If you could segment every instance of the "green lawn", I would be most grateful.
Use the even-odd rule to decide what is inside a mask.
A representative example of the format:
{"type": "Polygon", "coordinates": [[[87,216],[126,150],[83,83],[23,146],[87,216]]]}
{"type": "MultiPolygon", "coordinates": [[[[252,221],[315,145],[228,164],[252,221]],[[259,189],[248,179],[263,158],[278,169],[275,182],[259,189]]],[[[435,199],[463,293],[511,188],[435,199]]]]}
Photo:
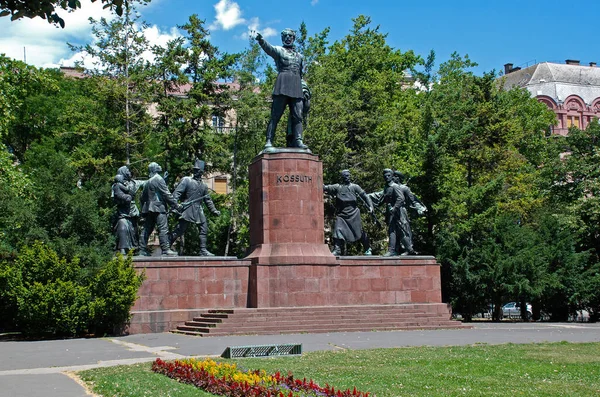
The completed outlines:
{"type": "MultiPolygon", "coordinates": [[[[297,377],[311,378],[323,385],[327,383],[340,388],[351,388],[356,386],[358,390],[373,392],[377,397],[392,396],[600,396],[600,343],[573,344],[568,342],[547,344],[509,345],[481,345],[461,347],[426,347],[366,350],[347,350],[307,353],[299,357],[291,357],[233,360],[246,369],[262,368],[270,372],[291,372],[297,377]]],[[[104,396],[211,396],[191,386],[180,384],[163,376],[150,372],[150,364],[135,365],[89,370],[78,374],[95,393],[104,396]]]]}

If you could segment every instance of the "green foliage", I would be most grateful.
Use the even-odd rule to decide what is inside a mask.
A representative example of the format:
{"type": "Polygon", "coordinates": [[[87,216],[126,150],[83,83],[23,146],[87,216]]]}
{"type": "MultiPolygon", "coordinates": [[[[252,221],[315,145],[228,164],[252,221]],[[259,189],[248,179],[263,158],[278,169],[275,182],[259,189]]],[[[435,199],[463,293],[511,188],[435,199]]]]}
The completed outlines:
{"type": "Polygon", "coordinates": [[[15,120],[23,105],[24,99],[39,92],[45,90],[51,90],[56,89],[51,79],[49,79],[46,73],[32,66],[27,65],[23,62],[14,60],[7,57],[0,53],[0,138],[5,143],[6,136],[9,132],[9,125],[15,120]]]}
{"type": "Polygon", "coordinates": [[[324,180],[330,183],[336,182],[339,171],[345,168],[353,169],[361,186],[370,191],[381,185],[381,180],[372,177],[381,173],[383,158],[389,167],[406,169],[411,163],[414,171],[417,159],[412,157],[406,149],[413,143],[417,113],[414,89],[403,90],[403,84],[408,81],[404,70],[414,67],[420,60],[411,50],[405,53],[392,49],[386,42],[386,34],[380,32],[378,27],[371,27],[371,19],[363,15],[353,19],[354,25],[350,33],[343,39],[325,48],[327,30],[310,40],[307,50],[314,58],[314,62],[309,64],[306,79],[313,92],[309,125],[306,131],[306,140],[313,151],[319,153],[324,165],[324,180]]]}
{"type": "Polygon", "coordinates": [[[28,285],[25,293],[18,298],[18,315],[17,320],[19,328],[24,334],[33,335],[45,335],[68,336],[81,335],[86,331],[89,317],[89,292],[84,286],[78,285],[74,282],[59,279],[45,284],[37,282],[28,285]]]}
{"type": "Polygon", "coordinates": [[[125,257],[119,254],[102,267],[94,277],[89,289],[91,294],[90,311],[90,325],[97,335],[108,333],[120,333],[123,326],[130,318],[130,310],[137,298],[138,291],[145,277],[144,274],[138,274],[132,265],[132,255],[125,257]]]}
{"type": "Polygon", "coordinates": [[[30,334],[43,334],[72,335],[81,334],[86,327],[88,316],[89,293],[85,287],[79,284],[80,266],[77,259],[71,262],[59,257],[51,248],[40,242],[36,242],[30,247],[23,247],[14,260],[7,260],[2,263],[0,274],[0,283],[4,287],[0,295],[0,300],[11,310],[12,315],[5,319],[5,326],[17,325],[22,332],[30,334]]]}
{"type": "Polygon", "coordinates": [[[110,220],[112,210],[106,202],[110,200],[104,179],[93,176],[90,180],[80,175],[70,163],[68,155],[60,151],[58,142],[49,139],[39,144],[33,145],[29,151],[24,165],[35,186],[36,201],[33,210],[34,220],[31,224],[23,225],[18,244],[31,244],[37,240],[47,241],[61,256],[71,259],[75,257],[80,258],[82,265],[90,271],[97,268],[111,256],[113,241],[110,220]]]}
{"type": "MultiPolygon", "coordinates": [[[[540,181],[541,188],[547,194],[549,205],[560,218],[566,233],[572,233],[576,250],[588,254],[584,265],[576,267],[577,277],[566,277],[566,287],[570,292],[569,307],[585,308],[590,311],[592,319],[600,319],[600,272],[600,231],[599,227],[600,215],[600,174],[598,167],[600,124],[594,120],[585,131],[574,128],[570,128],[568,137],[555,137],[550,141],[551,147],[549,151],[554,155],[542,168],[543,177],[540,181]]],[[[564,271],[562,266],[556,266],[556,271],[560,273],[564,271]]],[[[560,317],[563,318],[567,315],[563,312],[560,317]]],[[[564,288],[561,283],[559,289],[564,288]]]]}
{"type": "Polygon", "coordinates": [[[147,26],[145,22],[139,20],[139,16],[133,17],[135,9],[126,7],[124,18],[107,21],[104,17],[99,20],[89,19],[92,26],[92,33],[96,39],[93,44],[88,44],[84,46],[71,46],[72,50],[85,52],[94,59],[96,68],[90,72],[97,76],[104,77],[103,82],[104,97],[108,100],[112,117],[119,121],[119,127],[116,132],[125,155],[124,161],[128,164],[139,161],[143,157],[144,151],[143,143],[152,128],[152,119],[147,111],[153,99],[155,86],[151,81],[152,73],[151,69],[142,55],[151,48],[143,32],[147,26]]]}
{"type": "Polygon", "coordinates": [[[35,242],[30,246],[24,246],[13,259],[0,262],[0,305],[3,307],[0,328],[10,329],[15,328],[26,334],[37,335],[78,336],[89,332],[100,334],[111,332],[118,332],[129,319],[129,312],[135,301],[144,276],[138,275],[132,265],[132,258],[119,256],[111,260],[100,268],[96,274],[89,276],[85,274],[77,257],[71,261],[59,256],[52,248],[42,242],[35,242]]]}

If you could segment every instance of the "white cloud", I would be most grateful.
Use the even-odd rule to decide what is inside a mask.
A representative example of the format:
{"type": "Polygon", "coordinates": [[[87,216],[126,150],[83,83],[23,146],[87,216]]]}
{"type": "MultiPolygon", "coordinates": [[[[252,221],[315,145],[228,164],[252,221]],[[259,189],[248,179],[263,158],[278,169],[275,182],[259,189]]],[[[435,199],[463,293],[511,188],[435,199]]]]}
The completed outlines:
{"type": "Polygon", "coordinates": [[[277,32],[274,28],[267,27],[263,29],[260,28],[260,21],[258,17],[254,17],[249,20],[248,26],[248,31],[241,34],[241,38],[246,40],[250,37],[249,32],[253,31],[260,32],[262,36],[266,38],[268,37],[277,36],[277,32]]]}
{"type": "MultiPolygon", "coordinates": [[[[41,18],[20,20],[11,22],[9,18],[5,17],[0,18],[0,53],[4,53],[9,57],[20,60],[24,60],[24,47],[27,63],[40,67],[46,67],[73,66],[77,60],[83,63],[84,67],[93,68],[93,60],[82,53],[73,53],[65,43],[69,42],[75,44],[85,44],[94,42],[94,37],[91,32],[90,16],[97,20],[103,17],[110,21],[117,16],[102,8],[102,2],[81,2],[82,8],[72,13],[63,12],[58,14],[65,20],[65,29],[57,28],[41,18]]],[[[174,27],[167,31],[162,31],[155,25],[143,30],[151,45],[159,45],[164,46],[168,41],[180,36],[178,30],[174,27]]],[[[148,60],[152,60],[152,55],[149,51],[143,57],[148,60]]]]}
{"type": "Polygon", "coordinates": [[[229,30],[236,26],[237,26],[246,22],[242,15],[239,4],[233,1],[229,0],[220,0],[214,7],[216,11],[216,19],[209,27],[210,30],[217,30],[221,28],[224,30],[229,30]]]}
{"type": "MultiPolygon", "coordinates": [[[[181,36],[178,30],[174,27],[169,30],[171,31],[165,32],[161,31],[155,24],[143,30],[145,36],[149,43],[150,47],[157,45],[165,47],[169,41],[181,36]]],[[[61,58],[57,65],[70,66],[74,66],[76,62],[82,63],[83,67],[87,69],[94,69],[95,67],[93,58],[82,52],[77,52],[67,59],[61,58]]],[[[146,60],[152,62],[154,59],[154,55],[151,51],[147,51],[141,56],[146,60]]]]}
{"type": "Polygon", "coordinates": [[[25,49],[27,63],[37,66],[42,66],[56,64],[57,60],[70,54],[70,50],[65,42],[81,42],[92,41],[91,30],[88,18],[93,17],[97,19],[103,17],[110,19],[115,16],[107,10],[102,10],[102,2],[81,2],[82,8],[72,13],[63,12],[58,14],[65,20],[65,29],[49,24],[46,20],[39,18],[30,19],[26,18],[14,21],[7,17],[0,17],[0,52],[4,53],[9,57],[20,60],[24,60],[24,47],[25,49]]]}
{"type": "Polygon", "coordinates": [[[312,6],[316,5],[319,1],[320,0],[311,0],[311,4],[312,6]]]}
{"type": "MultiPolygon", "coordinates": [[[[79,53],[73,53],[65,43],[82,44],[92,43],[94,39],[89,21],[90,16],[98,20],[103,17],[110,21],[117,16],[108,10],[102,8],[103,4],[98,2],[81,1],[81,9],[71,13],[65,12],[58,12],[65,21],[65,29],[57,28],[41,18],[30,19],[26,18],[11,22],[9,17],[0,17],[0,52],[14,59],[23,60],[25,51],[27,63],[40,67],[73,66],[76,61],[82,61],[86,68],[94,67],[92,60],[79,53]]],[[[156,26],[151,26],[145,30],[145,34],[151,44],[165,45],[168,41],[180,36],[176,28],[172,28],[168,32],[162,31],[156,26]]],[[[145,54],[144,58],[151,59],[151,54],[145,54]]],[[[157,3],[163,0],[153,0],[157,3]]]]}
{"type": "Polygon", "coordinates": [[[269,27],[262,29],[262,35],[265,37],[270,37],[275,36],[277,35],[277,31],[274,29],[269,27]]]}

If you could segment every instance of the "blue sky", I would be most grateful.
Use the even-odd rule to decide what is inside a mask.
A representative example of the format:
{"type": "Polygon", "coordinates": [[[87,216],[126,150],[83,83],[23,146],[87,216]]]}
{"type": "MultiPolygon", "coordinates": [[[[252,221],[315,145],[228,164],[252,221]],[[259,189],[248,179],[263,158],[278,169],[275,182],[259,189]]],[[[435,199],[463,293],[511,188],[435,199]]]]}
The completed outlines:
{"type": "MultiPolygon", "coordinates": [[[[380,30],[388,34],[388,44],[403,51],[412,50],[425,57],[431,49],[435,50],[438,64],[446,60],[453,51],[470,56],[480,66],[474,70],[479,74],[493,69],[501,70],[507,62],[520,66],[546,61],[563,63],[565,59],[579,59],[583,64],[600,61],[595,29],[600,11],[600,2],[574,3],[551,1],[492,2],[484,0],[419,2],[415,1],[302,0],[288,1],[262,0],[210,0],[206,1],[172,0],[153,0],[149,6],[138,8],[142,16],[152,27],[148,34],[151,41],[161,43],[178,34],[176,25],[185,23],[191,14],[197,13],[211,27],[211,39],[221,50],[231,52],[242,51],[248,44],[247,33],[252,27],[262,32],[272,42],[279,44],[279,32],[286,27],[297,28],[304,20],[311,36],[330,26],[330,41],[339,40],[350,30],[353,18],[361,14],[370,16],[374,25],[380,25],[380,30]]],[[[26,47],[27,61],[38,66],[47,66],[72,62],[73,54],[69,52],[65,42],[83,43],[91,41],[87,17],[100,15],[100,8],[86,0],[81,0],[84,9],[68,15],[66,29],[62,30],[50,26],[44,21],[22,21],[10,22],[9,18],[0,18],[0,51],[14,58],[23,59],[23,47],[26,47]]]]}

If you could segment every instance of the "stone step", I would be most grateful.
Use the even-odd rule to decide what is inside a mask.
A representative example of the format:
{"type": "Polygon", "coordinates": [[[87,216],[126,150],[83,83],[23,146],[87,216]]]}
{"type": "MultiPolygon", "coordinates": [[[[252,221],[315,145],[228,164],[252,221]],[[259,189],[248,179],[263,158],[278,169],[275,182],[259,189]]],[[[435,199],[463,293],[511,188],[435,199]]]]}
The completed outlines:
{"type": "Polygon", "coordinates": [[[266,315],[246,316],[234,314],[225,319],[213,319],[202,316],[192,318],[196,322],[234,322],[238,323],[243,322],[256,323],[260,323],[276,321],[279,322],[304,320],[302,321],[326,322],[328,323],[342,321],[354,321],[362,319],[377,320],[425,318],[436,318],[440,315],[432,313],[399,313],[389,314],[385,313],[355,314],[341,314],[336,314],[291,316],[293,315],[266,315]]]}
{"type": "Polygon", "coordinates": [[[193,321],[199,321],[207,323],[214,323],[212,324],[222,323],[224,319],[226,319],[229,317],[220,317],[214,318],[209,316],[211,315],[205,316],[206,315],[202,315],[199,317],[195,317],[194,316],[193,321]]]}
{"type": "Polygon", "coordinates": [[[254,330],[277,331],[287,330],[308,331],[324,329],[332,331],[358,327],[366,330],[384,327],[398,327],[427,325],[454,324],[454,322],[437,318],[427,318],[429,319],[396,320],[392,319],[384,320],[374,320],[366,319],[327,323],[317,322],[309,320],[287,321],[283,322],[277,321],[259,324],[255,323],[230,323],[219,325],[217,329],[214,324],[206,324],[191,322],[186,322],[184,326],[187,330],[195,330],[192,328],[199,328],[213,330],[217,330],[221,332],[228,332],[232,333],[241,332],[246,332],[254,330]]]}
{"type": "Polygon", "coordinates": [[[286,334],[296,334],[308,332],[313,333],[324,333],[347,332],[360,332],[383,331],[398,331],[421,330],[452,329],[464,329],[469,327],[462,324],[440,322],[437,324],[392,326],[379,326],[375,324],[369,327],[350,327],[341,329],[321,328],[316,328],[308,330],[303,330],[295,329],[291,330],[285,329],[280,329],[276,331],[257,328],[253,330],[222,331],[218,329],[210,329],[207,331],[187,331],[178,329],[171,331],[176,333],[199,336],[219,336],[242,335],[263,335],[286,334]]]}
{"type": "Polygon", "coordinates": [[[434,304],[400,304],[396,305],[358,305],[336,306],[293,307],[256,308],[240,308],[228,310],[208,310],[209,314],[216,313],[232,314],[251,313],[289,312],[293,313],[298,312],[309,312],[313,313],[322,312],[359,311],[364,312],[390,310],[421,311],[428,311],[438,307],[440,305],[434,304]]]}
{"type": "Polygon", "coordinates": [[[413,329],[470,328],[450,319],[450,312],[441,304],[399,304],[397,305],[339,306],[331,307],[251,308],[216,310],[210,310],[177,327],[174,332],[196,335],[213,336],[256,334],[288,334],[309,332],[314,333],[405,330],[413,329]]]}
{"type": "Polygon", "coordinates": [[[266,317],[288,317],[313,316],[323,317],[340,315],[341,313],[344,315],[367,315],[376,314],[388,316],[399,315],[420,315],[428,313],[438,315],[437,311],[433,310],[422,310],[412,309],[408,310],[397,308],[393,309],[375,310],[361,311],[363,310],[346,310],[314,311],[309,309],[305,309],[301,311],[296,310],[292,311],[280,308],[276,310],[266,311],[258,311],[254,312],[250,311],[236,311],[230,314],[211,314],[213,313],[201,314],[200,318],[230,318],[234,317],[239,318],[266,317]]]}

